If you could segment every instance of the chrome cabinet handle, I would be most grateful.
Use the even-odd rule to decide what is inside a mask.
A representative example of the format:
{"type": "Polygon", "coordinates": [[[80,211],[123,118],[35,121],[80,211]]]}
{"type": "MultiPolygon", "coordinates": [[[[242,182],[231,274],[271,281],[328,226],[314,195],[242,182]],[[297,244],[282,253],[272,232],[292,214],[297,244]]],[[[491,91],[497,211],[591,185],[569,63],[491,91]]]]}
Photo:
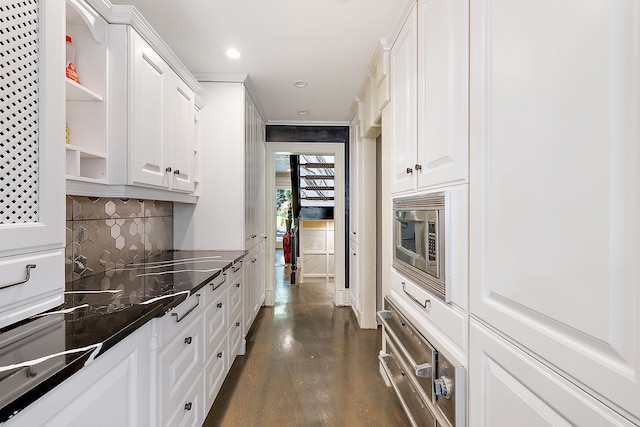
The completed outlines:
{"type": "Polygon", "coordinates": [[[240,288],[241,284],[239,283],[237,283],[236,286],[238,288],[240,288]]]}
{"type": "Polygon", "coordinates": [[[184,339],[184,343],[190,345],[192,342],[192,337],[187,337],[184,339]]]}
{"type": "Polygon", "coordinates": [[[168,173],[169,173],[173,170],[172,169],[169,165],[169,167],[166,167],[165,171],[168,173]]]}
{"type": "Polygon", "coordinates": [[[8,288],[11,287],[26,283],[30,280],[30,270],[36,268],[36,264],[27,264],[26,267],[26,274],[25,278],[21,281],[16,282],[5,285],[0,286],[0,289],[8,288]]]}
{"type": "Polygon", "coordinates": [[[235,263],[232,267],[234,273],[239,271],[242,267],[242,262],[244,261],[239,261],[240,266],[239,264],[238,268],[235,268],[235,263]]]}
{"type": "Polygon", "coordinates": [[[213,280],[210,282],[211,287],[212,285],[212,290],[215,290],[223,284],[225,283],[227,276],[227,274],[225,273],[223,273],[223,279],[220,283],[216,284],[213,280]]]}
{"type": "Polygon", "coordinates": [[[415,166],[415,170],[418,171],[422,170],[422,166],[420,164],[416,164],[415,166]]]}
{"type": "Polygon", "coordinates": [[[223,354],[224,353],[221,352],[217,353],[217,358],[222,358],[223,354]]]}
{"type": "Polygon", "coordinates": [[[218,302],[220,303],[217,303],[217,308],[221,308],[223,307],[223,303],[222,302],[218,302]]]}
{"type": "Polygon", "coordinates": [[[403,292],[407,295],[415,302],[419,305],[426,309],[430,303],[430,299],[426,299],[424,303],[424,304],[419,300],[416,298],[406,290],[406,283],[404,282],[402,282],[403,290],[403,292]]]}
{"type": "Polygon", "coordinates": [[[406,173],[408,174],[412,174],[413,170],[412,168],[408,167],[406,169],[406,173]]]}
{"type": "Polygon", "coordinates": [[[174,172],[175,176],[176,175],[180,174],[180,170],[178,169],[177,168],[174,172]]]}
{"type": "Polygon", "coordinates": [[[236,326],[239,327],[240,326],[240,322],[236,322],[236,326]]]}
{"type": "Polygon", "coordinates": [[[192,402],[189,402],[185,404],[184,408],[186,411],[190,411],[192,408],[192,402]]]}
{"type": "Polygon", "coordinates": [[[177,313],[172,313],[172,316],[176,318],[176,322],[180,322],[190,314],[199,304],[199,302],[200,294],[196,294],[197,300],[196,304],[181,316],[177,313]]]}

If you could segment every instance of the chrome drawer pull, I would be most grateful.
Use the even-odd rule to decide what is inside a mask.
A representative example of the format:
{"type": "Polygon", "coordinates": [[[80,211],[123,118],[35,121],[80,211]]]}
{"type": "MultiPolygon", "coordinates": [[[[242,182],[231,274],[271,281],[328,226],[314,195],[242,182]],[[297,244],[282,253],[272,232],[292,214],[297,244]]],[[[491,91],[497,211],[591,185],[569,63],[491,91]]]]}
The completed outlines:
{"type": "Polygon", "coordinates": [[[387,335],[393,342],[404,358],[409,364],[417,377],[431,378],[433,374],[433,363],[427,363],[417,364],[404,346],[387,321],[387,319],[391,316],[391,312],[387,310],[383,310],[376,313],[382,324],[387,335]]]}
{"type": "Polygon", "coordinates": [[[217,284],[212,280],[210,284],[212,286],[212,290],[216,290],[218,288],[223,284],[226,282],[227,274],[225,273],[223,273],[223,280],[219,283],[217,284]]]}
{"type": "Polygon", "coordinates": [[[187,311],[181,316],[177,313],[172,313],[172,316],[176,318],[176,322],[180,322],[192,312],[199,304],[199,302],[200,294],[196,294],[197,300],[196,304],[191,308],[187,311]]]}
{"type": "Polygon", "coordinates": [[[421,364],[414,366],[414,369],[415,375],[419,377],[430,378],[432,377],[432,365],[428,363],[423,363],[425,364],[421,364]]]}
{"type": "Polygon", "coordinates": [[[192,402],[188,402],[190,403],[185,404],[184,408],[186,411],[190,411],[192,407],[192,402]]]}
{"type": "Polygon", "coordinates": [[[24,280],[17,282],[5,285],[0,286],[0,289],[8,288],[11,287],[26,283],[30,280],[30,270],[34,268],[36,268],[36,264],[27,264],[26,267],[26,275],[24,280]]]}
{"type": "Polygon", "coordinates": [[[238,272],[242,267],[242,262],[244,261],[240,260],[242,261],[239,261],[240,266],[239,264],[238,268],[235,268],[235,263],[232,268],[234,273],[238,272]]]}
{"type": "Polygon", "coordinates": [[[220,303],[217,303],[217,308],[221,308],[223,307],[223,303],[222,302],[218,302],[220,303]]]}
{"type": "Polygon", "coordinates": [[[407,295],[415,302],[419,305],[426,309],[431,302],[430,299],[426,299],[424,303],[424,304],[416,298],[406,290],[406,283],[402,281],[402,286],[403,292],[407,295]]]}
{"type": "Polygon", "coordinates": [[[223,354],[224,353],[220,352],[217,354],[217,358],[222,358],[223,354]]]}

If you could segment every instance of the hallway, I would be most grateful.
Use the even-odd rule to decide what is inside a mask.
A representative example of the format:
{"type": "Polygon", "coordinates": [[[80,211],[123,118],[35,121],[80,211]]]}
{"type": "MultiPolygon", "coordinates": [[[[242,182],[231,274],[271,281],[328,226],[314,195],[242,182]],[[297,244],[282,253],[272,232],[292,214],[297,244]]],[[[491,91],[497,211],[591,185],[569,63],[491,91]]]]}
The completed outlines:
{"type": "Polygon", "coordinates": [[[350,307],[333,307],[333,286],[322,283],[292,285],[286,280],[283,264],[276,261],[276,290],[275,307],[262,307],[247,341],[247,354],[236,359],[205,422],[205,426],[253,427],[258,426],[381,426],[379,427],[409,425],[391,387],[387,388],[379,374],[377,356],[380,349],[381,330],[360,330],[350,307]]]}

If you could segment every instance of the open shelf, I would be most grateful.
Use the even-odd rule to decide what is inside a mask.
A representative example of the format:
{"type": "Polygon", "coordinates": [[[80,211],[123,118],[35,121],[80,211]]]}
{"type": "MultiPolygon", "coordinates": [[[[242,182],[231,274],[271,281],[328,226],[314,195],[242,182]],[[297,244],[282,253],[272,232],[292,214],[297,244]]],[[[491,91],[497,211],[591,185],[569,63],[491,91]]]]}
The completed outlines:
{"type": "Polygon", "coordinates": [[[66,97],[67,101],[92,101],[101,102],[104,100],[103,96],[70,79],[66,78],[66,97]]]}

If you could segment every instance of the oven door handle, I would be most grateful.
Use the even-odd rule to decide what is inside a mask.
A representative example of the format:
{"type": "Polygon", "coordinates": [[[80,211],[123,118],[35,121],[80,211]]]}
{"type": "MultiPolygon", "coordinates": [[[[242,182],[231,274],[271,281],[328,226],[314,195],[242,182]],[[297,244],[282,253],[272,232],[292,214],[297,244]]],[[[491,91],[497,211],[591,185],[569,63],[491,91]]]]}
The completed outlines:
{"type": "Polygon", "coordinates": [[[401,352],[403,357],[409,364],[417,377],[430,378],[433,376],[433,365],[430,363],[417,364],[408,352],[392,329],[387,321],[391,314],[388,310],[377,311],[377,316],[383,325],[387,334],[391,339],[395,347],[401,352]]]}

